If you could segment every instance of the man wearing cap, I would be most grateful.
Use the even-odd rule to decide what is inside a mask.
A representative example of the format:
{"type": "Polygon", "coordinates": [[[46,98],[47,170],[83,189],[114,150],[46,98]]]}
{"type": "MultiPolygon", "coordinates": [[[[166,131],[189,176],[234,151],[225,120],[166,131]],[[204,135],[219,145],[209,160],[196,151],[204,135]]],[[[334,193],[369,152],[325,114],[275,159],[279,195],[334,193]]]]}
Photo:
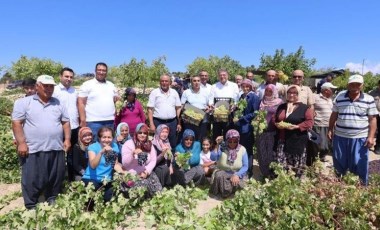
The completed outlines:
{"type": "MultiPolygon", "coordinates": [[[[65,67],[60,72],[60,83],[55,86],[54,90],[53,97],[57,98],[65,107],[68,113],[70,118],[71,136],[71,146],[73,146],[77,143],[78,139],[79,121],[79,117],[77,105],[77,91],[72,85],[74,78],[74,72],[71,68],[65,67]]],[[[67,166],[68,176],[69,181],[74,181],[72,149],[67,152],[66,158],[67,162],[67,166]]]]}
{"type": "Polygon", "coordinates": [[[347,89],[338,94],[333,103],[333,107],[329,122],[328,138],[333,140],[333,161],[334,167],[338,175],[344,175],[348,170],[353,173],[359,176],[363,184],[368,184],[368,157],[369,149],[374,146],[374,137],[377,125],[376,118],[378,114],[373,97],[367,94],[362,92],[363,86],[363,77],[360,75],[353,75],[349,77],[347,89]]]}
{"type": "Polygon", "coordinates": [[[326,162],[325,156],[330,152],[331,152],[332,148],[331,141],[327,137],[330,116],[332,112],[333,102],[332,103],[333,90],[338,88],[329,82],[322,84],[320,94],[314,94],[314,98],[315,102],[314,107],[314,125],[313,130],[320,134],[321,140],[319,144],[314,143],[310,143],[311,145],[309,149],[311,154],[308,154],[309,158],[307,160],[308,165],[312,165],[319,151],[319,157],[322,162],[326,162]]]}
{"type": "Polygon", "coordinates": [[[56,196],[61,192],[65,171],[65,165],[64,152],[68,150],[71,146],[70,137],[71,132],[68,114],[65,107],[60,101],[52,96],[55,84],[53,77],[46,75],[42,75],[37,78],[36,91],[38,92],[32,96],[19,99],[15,102],[12,114],[12,126],[15,137],[17,141],[17,151],[20,157],[22,169],[21,183],[24,202],[27,209],[35,208],[40,195],[44,190],[46,199],[49,204],[54,204],[56,196]]]}
{"type": "Polygon", "coordinates": [[[78,95],[78,109],[80,120],[80,127],[84,127],[88,126],[92,131],[93,135],[97,136],[98,130],[103,126],[113,128],[114,124],[115,108],[115,102],[119,99],[118,96],[117,90],[113,83],[106,80],[108,68],[106,64],[102,62],[98,62],[95,67],[95,78],[84,82],[80,88],[78,95]]]}
{"type": "MultiPolygon", "coordinates": [[[[369,92],[369,94],[374,97],[375,102],[378,112],[380,112],[380,79],[378,82],[378,87],[369,92]]],[[[378,114],[377,119],[377,128],[376,141],[374,153],[379,155],[380,153],[380,117],[378,114]]]]}

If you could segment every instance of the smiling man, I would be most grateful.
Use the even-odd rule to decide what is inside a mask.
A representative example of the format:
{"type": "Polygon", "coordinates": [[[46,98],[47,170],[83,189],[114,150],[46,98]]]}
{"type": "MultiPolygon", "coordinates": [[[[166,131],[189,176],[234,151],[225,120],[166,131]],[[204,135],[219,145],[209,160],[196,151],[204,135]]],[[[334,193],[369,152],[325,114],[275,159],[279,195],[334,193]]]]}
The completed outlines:
{"type": "Polygon", "coordinates": [[[21,183],[24,202],[27,209],[35,208],[41,193],[45,192],[45,198],[49,204],[54,204],[56,196],[62,191],[62,183],[64,179],[65,167],[64,152],[70,148],[70,128],[69,117],[65,107],[58,99],[52,97],[55,83],[53,77],[46,75],[42,75],[37,78],[36,88],[37,92],[35,95],[19,99],[15,102],[12,114],[12,126],[15,137],[17,141],[17,151],[20,157],[22,169],[21,183]]]}
{"type": "Polygon", "coordinates": [[[334,167],[338,175],[343,175],[348,171],[358,175],[364,185],[368,183],[368,157],[369,149],[374,146],[374,137],[377,125],[376,118],[378,114],[373,97],[367,94],[362,92],[364,82],[362,75],[353,75],[349,77],[347,90],[341,92],[336,98],[333,104],[332,113],[330,117],[329,124],[328,137],[333,140],[333,161],[334,167]]]}

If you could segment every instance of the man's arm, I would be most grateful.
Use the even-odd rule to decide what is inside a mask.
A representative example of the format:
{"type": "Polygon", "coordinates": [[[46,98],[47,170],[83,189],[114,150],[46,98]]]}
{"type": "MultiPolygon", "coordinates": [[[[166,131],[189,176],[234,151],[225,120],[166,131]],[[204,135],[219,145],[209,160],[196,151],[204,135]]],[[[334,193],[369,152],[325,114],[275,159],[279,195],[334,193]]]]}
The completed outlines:
{"type": "Polygon", "coordinates": [[[63,150],[66,152],[70,149],[71,145],[71,131],[70,122],[68,121],[62,121],[62,125],[64,134],[64,143],[63,150]]]}
{"type": "Polygon", "coordinates": [[[87,97],[78,97],[77,102],[79,116],[80,122],[80,127],[85,127],[87,126],[86,121],[86,114],[85,109],[87,101],[87,97]]]}
{"type": "Polygon", "coordinates": [[[150,107],[148,107],[148,117],[149,121],[150,129],[151,132],[155,132],[155,128],[156,128],[153,121],[153,112],[154,108],[150,107]]]}
{"type": "Polygon", "coordinates": [[[377,126],[377,121],[376,116],[370,115],[368,117],[369,124],[369,128],[368,137],[365,144],[368,148],[370,148],[374,146],[374,137],[376,132],[377,126]]]}
{"type": "Polygon", "coordinates": [[[180,116],[182,108],[182,106],[177,106],[175,107],[176,111],[176,118],[178,122],[177,123],[177,131],[180,132],[181,130],[181,123],[180,116]]]}
{"type": "Polygon", "coordinates": [[[28,146],[27,146],[25,137],[23,129],[23,125],[24,121],[22,120],[13,120],[12,123],[12,127],[13,131],[17,144],[17,150],[18,154],[22,157],[26,157],[28,154],[28,146]]]}
{"type": "Polygon", "coordinates": [[[330,114],[329,125],[328,133],[327,135],[330,140],[332,139],[334,132],[334,128],[336,121],[338,117],[338,112],[332,112],[331,116],[330,114]]]}

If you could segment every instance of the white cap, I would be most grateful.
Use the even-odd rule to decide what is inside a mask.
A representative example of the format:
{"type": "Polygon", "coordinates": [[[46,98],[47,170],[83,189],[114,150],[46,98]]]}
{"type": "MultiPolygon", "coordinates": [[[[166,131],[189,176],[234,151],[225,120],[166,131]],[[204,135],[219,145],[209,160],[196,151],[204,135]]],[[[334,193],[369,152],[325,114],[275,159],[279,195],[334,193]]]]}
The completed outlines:
{"type": "Polygon", "coordinates": [[[53,77],[48,75],[41,75],[37,78],[36,82],[38,83],[39,82],[43,84],[47,84],[56,85],[56,84],[53,77]]]}
{"type": "Polygon", "coordinates": [[[363,82],[363,77],[360,75],[356,74],[351,76],[350,75],[348,82],[348,84],[353,83],[358,83],[363,84],[364,80],[363,82]]]}
{"type": "Polygon", "coordinates": [[[329,82],[324,83],[321,87],[321,89],[327,89],[327,88],[331,89],[335,89],[338,87],[336,86],[335,86],[331,83],[329,82]]]}

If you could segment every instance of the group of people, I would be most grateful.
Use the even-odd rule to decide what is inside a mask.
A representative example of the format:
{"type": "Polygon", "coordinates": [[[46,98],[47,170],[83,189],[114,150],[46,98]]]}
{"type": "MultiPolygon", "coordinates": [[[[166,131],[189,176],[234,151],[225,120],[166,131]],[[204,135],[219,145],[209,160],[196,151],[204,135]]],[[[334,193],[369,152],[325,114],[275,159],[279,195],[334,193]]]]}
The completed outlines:
{"type": "Polygon", "coordinates": [[[291,85],[285,86],[279,82],[276,71],[272,70],[267,71],[265,81],[260,84],[255,83],[253,72],[248,72],[245,79],[238,75],[235,82],[229,81],[229,73],[224,69],[218,70],[218,82],[210,86],[207,70],[190,78],[190,87],[182,92],[181,98],[177,91],[171,88],[171,76],[163,74],[160,78],[160,86],[150,93],[147,105],[147,119],[142,105],[137,99],[136,89],[128,87],[121,99],[114,84],[106,79],[108,68],[105,63],[97,63],[95,67],[95,78],[84,82],[78,91],[73,87],[74,71],[66,67],[60,71],[60,84],[56,84],[53,77],[46,75],[39,76],[33,86],[31,82],[25,83],[25,89],[30,88],[25,97],[16,101],[12,115],[12,125],[22,168],[22,190],[25,206],[29,209],[35,207],[42,192],[49,203],[54,204],[56,196],[62,189],[66,164],[69,181],[82,180],[86,185],[92,183],[96,189],[104,188],[104,201],[110,201],[114,189],[110,183],[103,183],[113,180],[113,172],[136,175],[135,187],[145,187],[149,197],[163,189],[177,184],[186,185],[192,182],[197,185],[209,181],[211,194],[226,198],[243,186],[246,179],[252,176],[253,152],[255,142],[260,170],[265,177],[274,177],[270,167],[271,162],[278,162],[286,169],[295,171],[296,175],[302,177],[305,167],[319,155],[323,161],[325,154],[333,150],[333,162],[339,176],[349,170],[357,174],[364,183],[368,181],[368,149],[374,146],[377,111],[373,97],[362,92],[363,77],[359,75],[350,76],[348,90],[339,93],[333,103],[332,97],[335,87],[329,81],[321,85],[321,94],[313,94],[309,87],[303,85],[304,75],[301,69],[293,72],[291,85]],[[196,124],[183,121],[180,114],[187,103],[205,112],[203,120],[196,124]],[[251,123],[259,110],[266,111],[266,130],[257,136],[251,123]],[[213,120],[213,113],[218,102],[227,102],[229,113],[228,120],[213,120]],[[321,140],[316,144],[310,140],[308,133],[312,129],[318,132],[321,140]],[[121,110],[114,107],[117,101],[124,102],[121,110]],[[154,133],[153,139],[149,138],[150,131],[154,133]],[[188,157],[183,163],[182,157],[188,157]]]}

